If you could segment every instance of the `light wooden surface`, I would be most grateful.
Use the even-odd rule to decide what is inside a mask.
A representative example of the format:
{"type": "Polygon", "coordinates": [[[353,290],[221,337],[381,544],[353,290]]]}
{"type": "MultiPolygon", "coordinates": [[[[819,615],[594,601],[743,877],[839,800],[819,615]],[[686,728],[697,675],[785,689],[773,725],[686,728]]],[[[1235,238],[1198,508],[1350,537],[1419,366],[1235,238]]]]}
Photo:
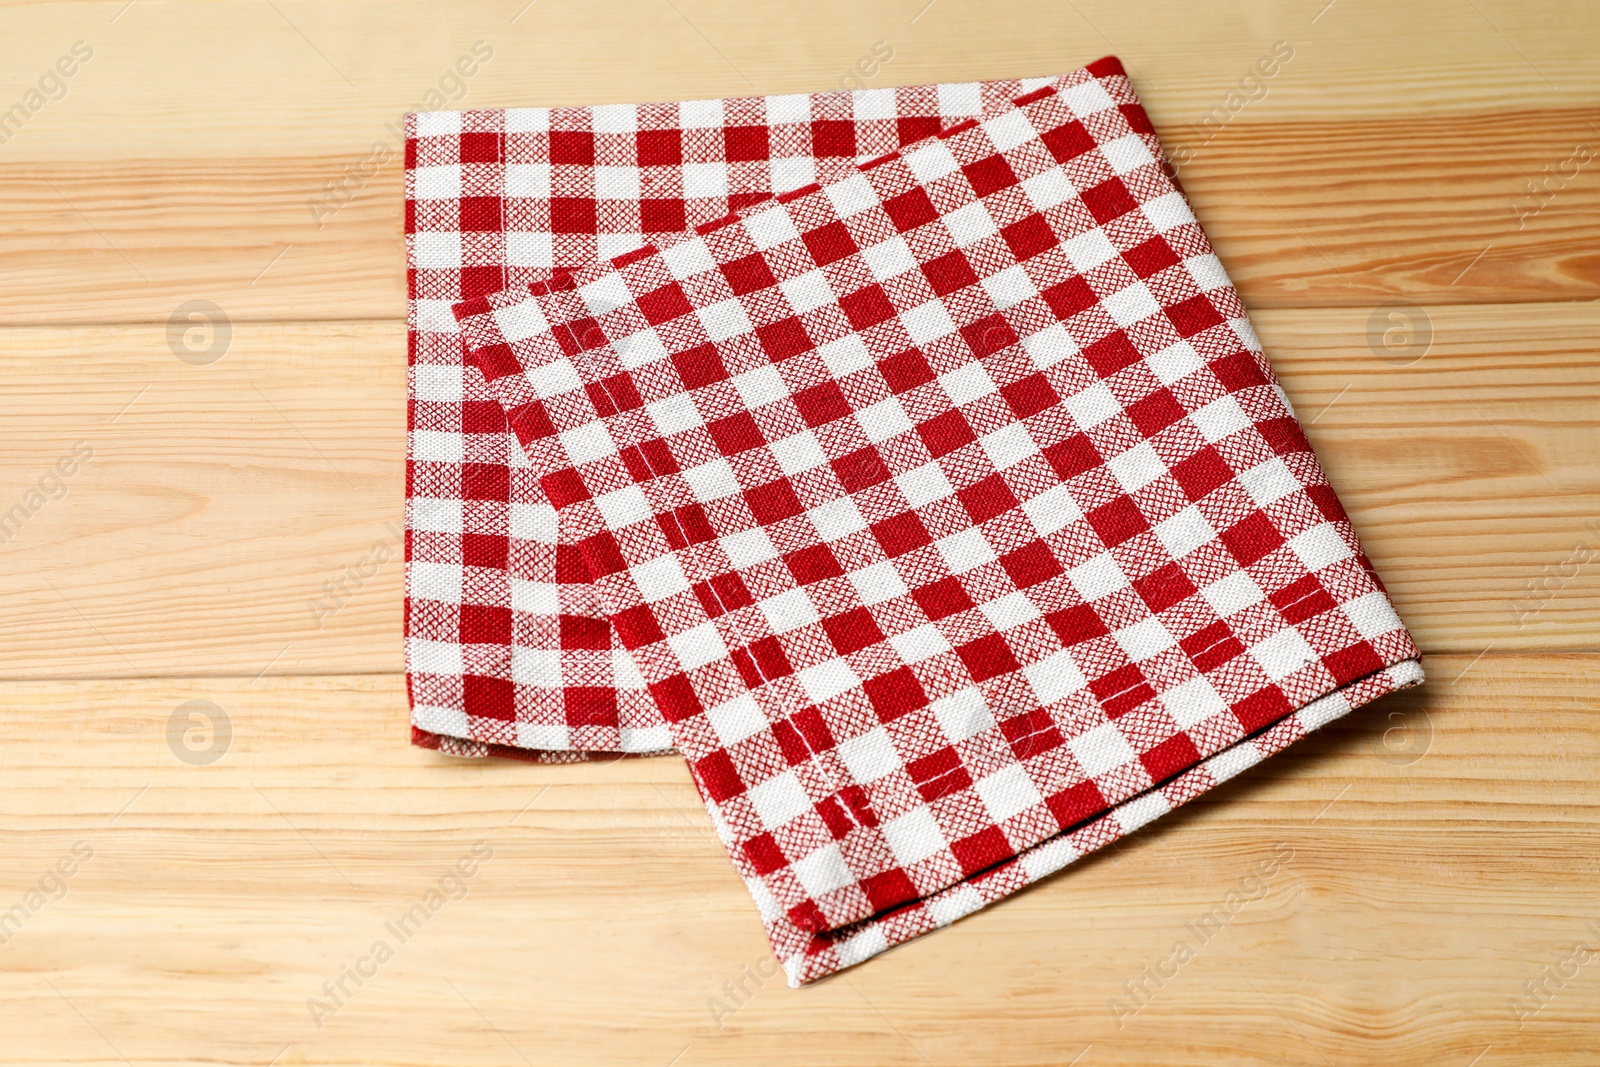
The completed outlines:
{"type": "Polygon", "coordinates": [[[0,150],[0,512],[82,441],[94,454],[0,551],[0,916],[43,886],[20,930],[0,926],[0,1064],[796,1064],[1382,1064],[1456,1067],[1600,1063],[1600,303],[1600,10],[1578,2],[1320,0],[1156,6],[1106,0],[767,4],[747,0],[455,3],[108,3],[0,4],[0,112],[81,39],[95,54],[0,150]],[[676,759],[565,767],[455,762],[407,746],[397,561],[320,622],[306,603],[393,536],[403,492],[404,352],[400,166],[390,162],[319,228],[306,203],[373,144],[477,40],[495,50],[454,106],[587,103],[829,88],[881,39],[895,54],[871,85],[1053,73],[1117,51],[1170,149],[1195,149],[1181,174],[1333,479],[1427,658],[1428,685],[1361,711],[1134,838],[952,928],[804,991],[765,978],[761,929],[676,759]],[[478,841],[494,855],[334,1013],[312,1019],[318,999],[478,841]],[[1176,974],[1155,984],[1145,973],[1268,857],[1292,856],[1176,974]],[[207,366],[174,357],[167,318],[192,299],[216,303],[232,323],[227,353],[207,366]],[[233,732],[215,763],[169,743],[169,719],[191,699],[215,703],[233,732]],[[1280,39],[1295,57],[1209,141],[1194,127],[1280,39]],[[1375,309],[1389,303],[1432,327],[1429,350],[1379,358],[1368,338],[1375,309]],[[77,847],[93,853],[66,879],[47,874],[77,847]],[[1554,172],[1540,210],[1525,188],[1554,172]]]}

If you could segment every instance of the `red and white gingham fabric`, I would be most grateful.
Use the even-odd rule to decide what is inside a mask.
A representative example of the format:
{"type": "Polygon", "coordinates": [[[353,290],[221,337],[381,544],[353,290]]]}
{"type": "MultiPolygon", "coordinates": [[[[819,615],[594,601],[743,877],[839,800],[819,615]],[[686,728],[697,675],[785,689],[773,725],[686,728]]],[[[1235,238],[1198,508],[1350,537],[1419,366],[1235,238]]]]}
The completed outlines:
{"type": "Polygon", "coordinates": [[[570,275],[458,304],[471,352],[514,427],[605,612],[691,769],[793,982],[809,981],[975,909],[1139,825],[1357,704],[1421,678],[1417,651],[1386,597],[1256,345],[1240,302],[1142,126],[1094,77],[1044,86],[980,122],[970,121],[856,170],[570,275]]]}
{"type": "Polygon", "coordinates": [[[1124,109],[1152,151],[1160,148],[1116,60],[1106,60],[1058,79],[1010,80],[677,103],[423,113],[407,117],[406,192],[410,346],[407,518],[406,662],[415,742],[459,755],[506,755],[572,761],[602,752],[657,752],[670,744],[663,722],[606,623],[575,553],[558,545],[555,516],[541,495],[490,388],[464,355],[451,304],[641,247],[650,233],[682,231],[774,194],[847,173],[856,160],[876,157],[1050,83],[1087,93],[1093,85],[1124,109]]]}

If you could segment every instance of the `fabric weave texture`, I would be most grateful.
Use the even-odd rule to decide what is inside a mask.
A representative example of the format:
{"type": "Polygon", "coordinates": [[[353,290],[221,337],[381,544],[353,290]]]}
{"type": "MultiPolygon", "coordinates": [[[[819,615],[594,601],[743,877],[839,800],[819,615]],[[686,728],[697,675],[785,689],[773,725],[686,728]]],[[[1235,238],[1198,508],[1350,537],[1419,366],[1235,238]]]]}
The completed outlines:
{"type": "Polygon", "coordinates": [[[455,164],[428,154],[419,115],[407,221],[456,213],[453,242],[413,232],[414,293],[414,334],[439,338],[413,348],[413,517],[408,606],[408,658],[417,742],[459,754],[578,759],[597,754],[681,750],[793,984],[814,980],[979,908],[1129,832],[1364,702],[1421,679],[1419,655],[1365,557],[1115,59],[1054,80],[867,94],[538,113],[458,113],[456,126],[501,124],[496,147],[453,134],[455,164]],[[548,191],[543,212],[500,202],[495,229],[467,230],[469,157],[482,157],[503,186],[548,191]],[[516,125],[539,127],[546,163],[509,163],[516,125]],[[643,192],[715,192],[699,222],[643,192]],[[505,261],[467,292],[468,235],[489,234],[472,256],[505,261]],[[899,100],[967,104],[970,117],[897,114],[899,100]],[[862,145],[893,123],[893,146],[858,166],[862,145]],[[436,426],[485,426],[481,452],[436,426]],[[857,121],[817,118],[844,97],[857,121]],[[443,330],[433,300],[448,301],[459,332],[443,330]],[[754,114],[795,127],[729,124],[754,114]],[[769,189],[730,194],[762,174],[769,189]]]}

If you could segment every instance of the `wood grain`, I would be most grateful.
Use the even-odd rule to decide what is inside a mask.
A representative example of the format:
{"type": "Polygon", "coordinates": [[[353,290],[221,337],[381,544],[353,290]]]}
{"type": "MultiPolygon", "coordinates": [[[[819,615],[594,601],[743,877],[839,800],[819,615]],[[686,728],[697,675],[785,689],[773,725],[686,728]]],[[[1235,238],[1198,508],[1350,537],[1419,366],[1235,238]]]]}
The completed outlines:
{"type": "MultiPolygon", "coordinates": [[[[1235,123],[1201,146],[1180,177],[1251,308],[1366,305],[1396,298],[1431,304],[1595,299],[1600,290],[1600,178],[1581,170],[1568,186],[1537,200],[1523,188],[1584,143],[1600,152],[1600,111],[1555,110],[1369,121],[1235,123]],[[1462,168],[1466,144],[1487,154],[1479,164],[1462,168]]],[[[168,161],[136,159],[62,164],[0,163],[0,189],[25,214],[19,227],[0,236],[5,273],[30,279],[28,287],[0,287],[0,322],[164,322],[182,301],[201,296],[223,307],[233,319],[403,317],[402,176],[396,163],[377,173],[338,214],[320,217],[324,184],[367,153],[363,144],[337,155],[168,161]]],[[[1182,127],[1161,131],[1171,146],[1184,144],[1182,127]]]]}
{"type": "Polygon", "coordinates": [[[0,2],[0,115],[79,40],[95,53],[54,97],[0,139],[0,516],[80,442],[94,451],[0,547],[0,1064],[428,1064],[1240,1064],[1530,1066],[1597,1063],[1600,963],[1570,963],[1576,945],[1600,945],[1600,649],[1600,469],[1600,162],[1574,162],[1600,145],[1600,7],[1563,0],[1276,0],[1162,7],[1111,0],[780,4],[756,0],[246,3],[0,2]],[[557,767],[452,760],[409,747],[400,659],[400,568],[391,551],[403,493],[404,291],[400,165],[392,159],[321,225],[307,202],[381,144],[476,40],[495,51],[446,106],[594,103],[830,89],[879,40],[895,51],[871,86],[1060,72],[1107,53],[1120,53],[1333,481],[1427,658],[1428,685],[1362,710],[1140,834],[957,926],[801,992],[761,977],[769,949],[677,759],[557,767]],[[1146,974],[1268,856],[1293,855],[1178,974],[1157,984],[1146,974]],[[181,360],[168,319],[195,299],[215,303],[232,333],[224,355],[205,366],[181,360]],[[495,854],[403,945],[388,930],[479,840],[495,854]],[[318,1026],[310,1006],[382,937],[397,953],[318,1026]],[[182,744],[192,700],[213,702],[232,736],[214,763],[182,744]],[[5,917],[79,841],[94,852],[19,928],[5,917]],[[387,560],[331,615],[311,609],[328,584],[379,554],[387,560]],[[1294,56],[1244,102],[1228,93],[1281,40],[1294,56]],[[1426,352],[1382,347],[1391,312],[1432,337],[1426,352]]]}
{"type": "Polygon", "coordinates": [[[174,357],[162,326],[9,331],[8,391],[0,406],[27,446],[8,450],[1,482],[8,508],[80,440],[95,450],[60,498],[48,501],[2,549],[8,561],[0,587],[25,596],[39,614],[11,615],[5,656],[14,672],[25,675],[101,673],[122,676],[310,669],[399,670],[401,573],[396,529],[403,522],[405,390],[403,327],[389,324],[239,325],[226,356],[204,367],[174,357]],[[78,385],[65,397],[59,388],[63,366],[78,367],[78,385]],[[353,570],[377,573],[349,581],[339,596],[326,590],[353,570]]]}
{"type": "Polygon", "coordinates": [[[0,1063],[119,1063],[76,1008],[132,1062],[278,1062],[479,1064],[519,1062],[508,1041],[535,1063],[667,1063],[687,1046],[681,1063],[1062,1064],[1092,1045],[1082,1063],[1307,1063],[1464,1064],[1491,1043],[1498,1064],[1584,1063],[1600,989],[1586,967],[1520,1028],[1508,1002],[1570,951],[1600,910],[1593,858],[1600,841],[1598,656],[1430,656],[1428,685],[1344,720],[1148,830],[1009,901],[837,979],[800,992],[741,976],[767,954],[746,894],[715,841],[680,761],[669,758],[562,767],[458,762],[405,745],[403,689],[395,676],[206,681],[7,683],[0,687],[0,809],[9,813],[0,839],[14,883],[31,883],[79,840],[95,850],[67,889],[1,947],[0,996],[31,1023],[0,1048],[0,1063]],[[231,720],[232,742],[217,763],[192,767],[175,758],[164,733],[173,710],[189,699],[213,700],[231,720]],[[494,850],[467,887],[403,945],[386,929],[479,840],[494,850]],[[383,938],[396,955],[317,1028],[306,1002],[383,938]],[[1182,939],[1197,955],[1118,1023],[1108,1003],[1182,939]],[[1252,898],[1203,944],[1189,928],[1233,891],[1252,898]],[[711,1000],[731,1009],[723,983],[744,980],[744,1007],[716,1017],[711,1000]],[[1259,888],[1245,878],[1272,855],[1289,857],[1259,888]]]}

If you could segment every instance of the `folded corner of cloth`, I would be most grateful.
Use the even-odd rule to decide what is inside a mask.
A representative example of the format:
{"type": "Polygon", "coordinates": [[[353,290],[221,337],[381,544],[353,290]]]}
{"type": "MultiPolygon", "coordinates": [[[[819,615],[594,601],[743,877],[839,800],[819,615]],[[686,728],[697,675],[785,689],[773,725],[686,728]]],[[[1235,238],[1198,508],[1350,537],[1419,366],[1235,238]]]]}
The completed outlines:
{"type": "Polygon", "coordinates": [[[1058,78],[671,104],[441,113],[411,118],[407,181],[412,296],[407,663],[416,743],[452,754],[560,761],[676,750],[682,754],[792,984],[810,982],[964,916],[1129,833],[1370,699],[1421,681],[1420,659],[1311,450],[1118,62],[1110,58],[1058,78]]]}

